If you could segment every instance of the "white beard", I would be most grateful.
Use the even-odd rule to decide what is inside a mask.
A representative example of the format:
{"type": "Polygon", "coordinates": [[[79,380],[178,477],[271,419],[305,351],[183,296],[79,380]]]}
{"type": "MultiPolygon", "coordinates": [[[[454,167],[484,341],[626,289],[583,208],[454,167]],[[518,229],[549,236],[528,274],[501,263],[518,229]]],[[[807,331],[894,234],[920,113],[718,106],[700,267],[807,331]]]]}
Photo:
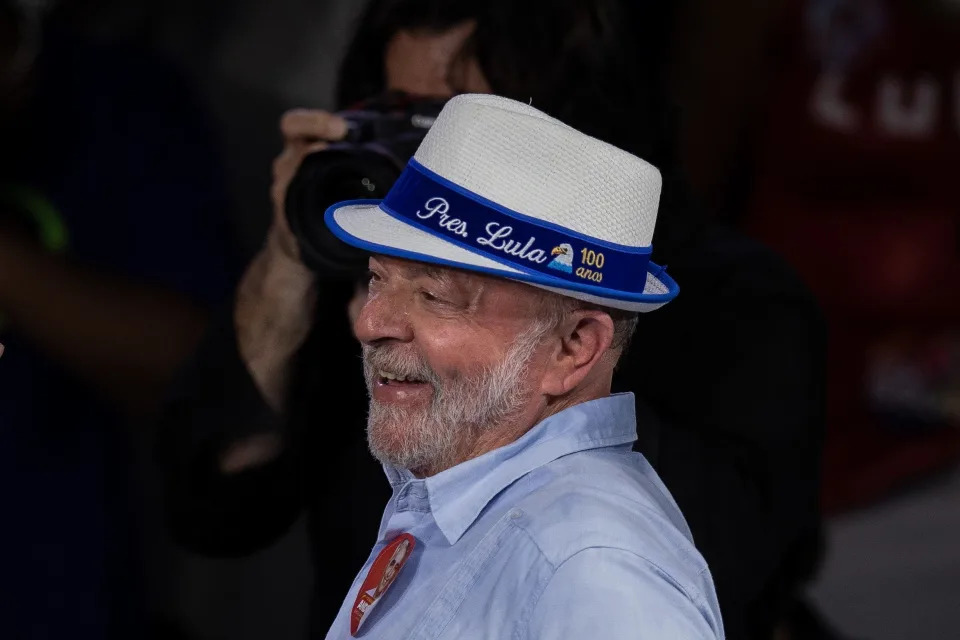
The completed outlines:
{"type": "Polygon", "coordinates": [[[377,370],[386,370],[425,381],[433,386],[433,395],[428,408],[413,410],[382,404],[370,398],[367,430],[368,444],[372,454],[384,464],[403,469],[443,469],[455,464],[465,445],[485,431],[493,430],[519,412],[527,399],[523,383],[530,361],[546,330],[542,323],[537,323],[519,336],[501,361],[475,374],[443,380],[416,354],[403,352],[404,347],[363,347],[364,372],[369,391],[378,381],[377,370]]]}

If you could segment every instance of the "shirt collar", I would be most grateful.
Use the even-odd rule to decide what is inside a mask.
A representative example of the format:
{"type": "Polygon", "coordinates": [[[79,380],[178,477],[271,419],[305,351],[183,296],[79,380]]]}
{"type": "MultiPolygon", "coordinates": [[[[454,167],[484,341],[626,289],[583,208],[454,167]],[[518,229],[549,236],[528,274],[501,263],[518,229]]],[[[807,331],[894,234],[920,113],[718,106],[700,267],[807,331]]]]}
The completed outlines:
{"type": "MultiPolygon", "coordinates": [[[[576,452],[634,442],[637,438],[634,397],[632,393],[622,393],[576,405],[547,418],[514,442],[462,463],[424,480],[429,499],[430,510],[436,523],[450,544],[454,544],[473,523],[489,502],[505,488],[526,474],[560,457],[576,452]]],[[[414,479],[409,471],[386,467],[387,475],[395,490],[414,479]]]]}

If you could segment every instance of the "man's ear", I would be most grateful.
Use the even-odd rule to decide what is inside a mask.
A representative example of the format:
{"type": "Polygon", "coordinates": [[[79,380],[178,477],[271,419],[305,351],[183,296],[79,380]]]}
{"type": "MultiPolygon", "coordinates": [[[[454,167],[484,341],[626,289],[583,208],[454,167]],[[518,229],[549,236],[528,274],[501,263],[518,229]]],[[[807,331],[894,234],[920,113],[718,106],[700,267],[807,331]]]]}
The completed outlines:
{"type": "Polygon", "coordinates": [[[600,310],[582,309],[571,312],[560,328],[557,345],[547,365],[541,388],[542,393],[549,396],[562,396],[581,384],[607,352],[612,343],[614,334],[614,325],[610,315],[600,310]]]}

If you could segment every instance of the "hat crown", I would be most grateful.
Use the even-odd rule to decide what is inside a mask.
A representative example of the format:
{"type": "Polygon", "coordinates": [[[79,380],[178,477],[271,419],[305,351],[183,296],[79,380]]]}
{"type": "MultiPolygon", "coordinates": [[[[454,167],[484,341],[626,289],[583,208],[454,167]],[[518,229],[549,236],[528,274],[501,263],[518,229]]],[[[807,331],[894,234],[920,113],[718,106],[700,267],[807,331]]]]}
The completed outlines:
{"type": "Polygon", "coordinates": [[[620,149],[579,132],[529,105],[490,95],[467,94],[452,98],[444,108],[422,142],[414,157],[420,164],[459,186],[509,209],[606,242],[636,247],[650,246],[653,235],[662,183],[660,172],[652,165],[620,149]]]}

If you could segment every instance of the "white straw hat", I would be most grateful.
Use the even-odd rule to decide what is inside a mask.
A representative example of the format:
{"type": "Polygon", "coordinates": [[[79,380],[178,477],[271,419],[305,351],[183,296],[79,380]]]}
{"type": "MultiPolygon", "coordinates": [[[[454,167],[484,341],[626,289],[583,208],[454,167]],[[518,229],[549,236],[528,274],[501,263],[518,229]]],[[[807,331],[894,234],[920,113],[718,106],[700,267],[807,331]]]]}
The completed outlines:
{"type": "Polygon", "coordinates": [[[636,311],[652,311],[676,297],[677,283],[649,259],[661,188],[661,173],[650,164],[615,147],[581,133],[529,105],[491,95],[460,95],[449,100],[386,199],[341,202],[327,209],[325,223],[344,242],[370,252],[458,268],[514,279],[564,295],[610,307],[636,311]]]}

